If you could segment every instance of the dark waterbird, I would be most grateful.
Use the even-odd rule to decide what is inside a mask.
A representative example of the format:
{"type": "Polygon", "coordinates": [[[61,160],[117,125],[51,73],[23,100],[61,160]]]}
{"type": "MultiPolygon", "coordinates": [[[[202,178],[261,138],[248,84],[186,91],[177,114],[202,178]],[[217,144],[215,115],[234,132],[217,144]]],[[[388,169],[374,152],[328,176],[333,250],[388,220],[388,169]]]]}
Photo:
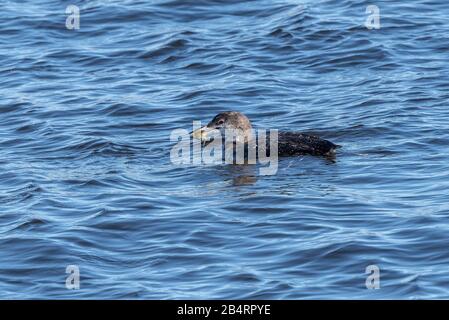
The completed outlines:
{"type": "MultiPolygon", "coordinates": [[[[324,156],[331,157],[335,155],[335,152],[340,146],[319,137],[298,132],[284,131],[278,131],[278,156],[290,156],[305,155],[324,156]]],[[[236,140],[244,143],[248,143],[254,139],[252,132],[252,126],[250,120],[242,113],[234,111],[228,111],[217,114],[207,125],[192,132],[193,137],[209,143],[212,138],[212,133],[217,131],[221,132],[224,137],[224,130],[231,130],[236,133],[236,140]]],[[[266,147],[269,148],[270,144],[267,142],[266,147]]]]}

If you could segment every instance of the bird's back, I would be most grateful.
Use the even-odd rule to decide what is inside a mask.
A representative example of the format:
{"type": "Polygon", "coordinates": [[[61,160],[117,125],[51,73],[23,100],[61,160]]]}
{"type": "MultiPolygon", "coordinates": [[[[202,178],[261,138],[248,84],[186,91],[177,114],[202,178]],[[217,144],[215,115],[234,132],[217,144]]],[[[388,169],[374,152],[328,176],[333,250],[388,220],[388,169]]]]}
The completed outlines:
{"type": "Polygon", "coordinates": [[[281,130],[278,134],[278,154],[281,156],[288,156],[308,154],[313,155],[322,155],[324,156],[332,154],[339,146],[327,140],[318,137],[297,132],[281,132],[281,130]]]}

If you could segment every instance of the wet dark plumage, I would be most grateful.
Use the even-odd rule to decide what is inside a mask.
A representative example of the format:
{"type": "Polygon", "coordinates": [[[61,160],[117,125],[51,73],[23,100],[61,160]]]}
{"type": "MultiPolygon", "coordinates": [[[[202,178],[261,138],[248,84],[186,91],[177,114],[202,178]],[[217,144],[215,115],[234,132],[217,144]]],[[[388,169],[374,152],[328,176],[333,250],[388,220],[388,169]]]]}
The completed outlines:
{"type": "Polygon", "coordinates": [[[327,140],[325,140],[315,136],[304,134],[296,132],[284,132],[280,131],[278,134],[278,152],[279,156],[291,156],[308,154],[313,155],[329,155],[333,153],[339,146],[327,140]]]}

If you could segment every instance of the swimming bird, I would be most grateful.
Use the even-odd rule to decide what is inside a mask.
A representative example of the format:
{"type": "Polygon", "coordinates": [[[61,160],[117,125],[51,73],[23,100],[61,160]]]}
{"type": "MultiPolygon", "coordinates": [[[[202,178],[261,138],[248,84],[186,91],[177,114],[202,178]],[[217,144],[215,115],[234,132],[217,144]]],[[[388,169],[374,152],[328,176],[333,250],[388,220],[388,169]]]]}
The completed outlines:
{"type": "MultiPolygon", "coordinates": [[[[335,150],[340,146],[319,137],[298,132],[284,131],[278,131],[278,156],[292,156],[303,155],[326,156],[331,156],[335,155],[335,150]]],[[[205,126],[198,129],[192,132],[193,138],[201,140],[206,144],[210,142],[212,138],[212,132],[220,131],[222,133],[229,129],[238,132],[235,139],[246,144],[253,141],[252,126],[250,120],[242,113],[235,111],[227,111],[218,114],[205,126]]],[[[269,146],[268,140],[266,144],[267,150],[269,146]]]]}

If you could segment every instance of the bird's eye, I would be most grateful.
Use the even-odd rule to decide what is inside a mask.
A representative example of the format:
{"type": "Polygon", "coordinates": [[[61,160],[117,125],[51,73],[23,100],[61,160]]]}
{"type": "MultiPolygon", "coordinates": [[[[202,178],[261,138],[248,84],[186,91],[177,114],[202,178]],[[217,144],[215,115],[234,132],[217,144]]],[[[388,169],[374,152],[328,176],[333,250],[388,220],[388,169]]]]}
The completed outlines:
{"type": "Polygon", "coordinates": [[[222,119],[218,121],[218,122],[216,123],[220,125],[224,123],[224,120],[222,119]]]}

